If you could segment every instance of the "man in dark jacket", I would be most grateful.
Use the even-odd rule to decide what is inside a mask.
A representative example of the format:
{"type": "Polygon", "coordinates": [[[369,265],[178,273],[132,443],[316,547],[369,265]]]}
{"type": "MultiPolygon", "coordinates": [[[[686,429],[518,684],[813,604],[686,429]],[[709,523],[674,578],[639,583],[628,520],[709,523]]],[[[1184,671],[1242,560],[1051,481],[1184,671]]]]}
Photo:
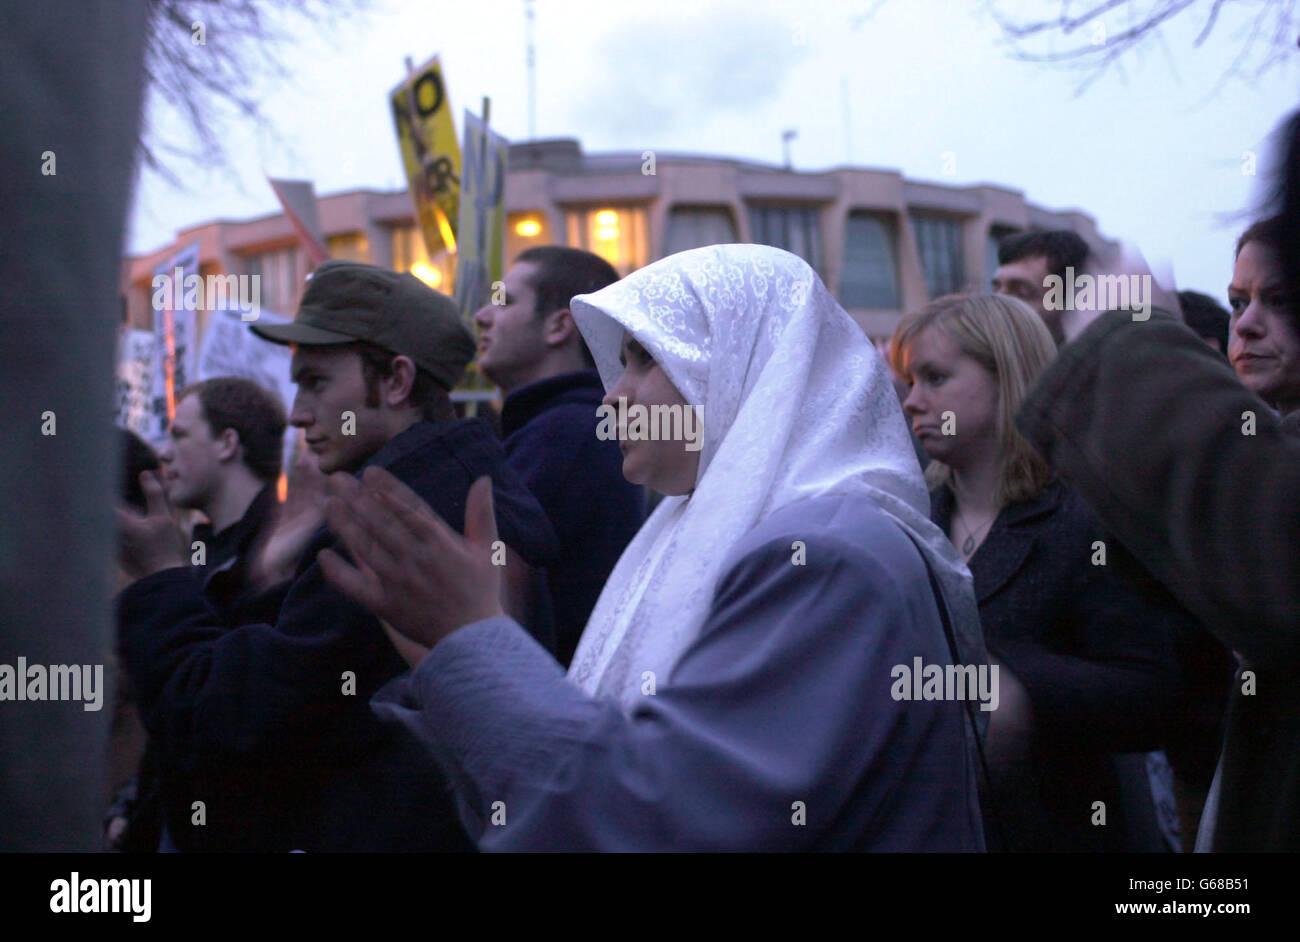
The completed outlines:
{"type": "MultiPolygon", "coordinates": [[[[320,550],[337,542],[327,528],[318,529],[301,558],[274,623],[226,627],[182,563],[157,484],[148,489],[150,513],[124,527],[124,539],[139,579],[119,599],[125,654],[148,727],[177,783],[164,798],[170,840],[181,850],[329,851],[462,849],[468,846],[447,802],[445,781],[415,743],[377,724],[368,707],[370,695],[406,668],[377,619],[326,584],[316,559],[320,550]]],[[[451,301],[411,277],[373,266],[331,260],[316,270],[293,325],[253,328],[266,339],[295,345],[292,372],[299,391],[289,420],[302,429],[324,472],[357,472],[371,464],[386,468],[419,493],[448,524],[461,529],[468,486],[481,475],[492,477],[509,594],[504,604],[521,612],[535,633],[530,604],[555,540],[545,515],[505,463],[500,447],[482,421],[456,419],[448,396],[473,352],[473,341],[451,301]]]]}
{"type": "Polygon", "coordinates": [[[604,396],[603,386],[571,315],[569,304],[573,296],[593,292],[619,279],[616,271],[601,257],[578,249],[545,245],[522,252],[506,275],[504,304],[486,304],[474,317],[480,332],[478,365],[506,394],[501,417],[507,459],[543,507],[558,536],[560,552],[548,575],[556,622],[558,660],[567,667],[602,588],[621,554],[644,520],[644,491],[623,478],[619,442],[597,438],[597,409],[604,396]]]}
{"type": "Polygon", "coordinates": [[[1228,363],[1174,317],[1156,310],[1145,322],[1119,310],[1099,317],[1064,348],[1022,406],[1017,422],[1022,431],[1081,493],[1102,520],[1152,574],[1239,656],[1243,666],[1232,692],[1220,777],[1220,791],[1213,851],[1300,851],[1300,690],[1294,682],[1300,667],[1300,528],[1300,438],[1262,400],[1243,386],[1228,363]]]}
{"type": "MultiPolygon", "coordinates": [[[[279,474],[286,417],[278,398],[249,379],[220,376],[194,384],[180,392],[166,443],[158,454],[167,500],[173,508],[194,509],[208,519],[195,525],[188,544],[193,576],[202,582],[204,594],[227,627],[257,619],[259,591],[250,576],[251,560],[274,524],[277,506],[275,482],[279,474]]],[[[159,764],[156,749],[151,745],[141,760],[137,773],[121,790],[107,816],[119,850],[152,852],[158,848],[162,823],[157,801],[169,768],[159,764]]],[[[128,483],[139,489],[139,482],[128,477],[128,483]]]]}
{"type": "Polygon", "coordinates": [[[208,520],[196,525],[191,536],[191,561],[202,576],[209,599],[229,624],[238,622],[237,609],[258,592],[249,577],[251,558],[273,526],[276,506],[275,483],[279,475],[286,420],[283,407],[274,395],[248,379],[221,376],[195,384],[181,391],[167,441],[159,454],[168,501],[172,507],[200,510],[208,520]]]}

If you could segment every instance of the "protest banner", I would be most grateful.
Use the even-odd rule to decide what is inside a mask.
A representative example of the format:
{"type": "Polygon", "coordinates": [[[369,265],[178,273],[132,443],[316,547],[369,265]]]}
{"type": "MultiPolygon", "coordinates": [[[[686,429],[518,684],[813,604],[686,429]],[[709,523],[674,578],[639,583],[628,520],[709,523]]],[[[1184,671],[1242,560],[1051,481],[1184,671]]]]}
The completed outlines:
{"type": "Polygon", "coordinates": [[[267,178],[285,212],[286,216],[299,238],[300,243],[313,267],[318,266],[330,257],[327,244],[321,224],[313,184],[309,181],[298,181],[267,178]]]}
{"type": "Polygon", "coordinates": [[[124,329],[119,337],[115,383],[117,407],[115,424],[136,434],[148,443],[154,441],[158,434],[158,420],[153,408],[153,377],[156,360],[156,341],[152,331],[136,329],[124,329]]]}
{"type": "Polygon", "coordinates": [[[408,76],[389,96],[403,163],[421,231],[429,258],[433,259],[443,252],[456,252],[460,193],[461,156],[438,56],[417,70],[412,69],[408,60],[408,76]]]}
{"type": "MultiPolygon", "coordinates": [[[[198,363],[197,374],[199,380],[228,376],[247,378],[273,393],[281,400],[287,413],[292,407],[296,388],[290,377],[291,348],[259,339],[242,319],[238,311],[218,310],[211,313],[198,363]]],[[[289,468],[299,430],[289,426],[285,433],[284,468],[289,468]]],[[[259,313],[259,324],[274,325],[289,323],[290,319],[264,310],[259,313]]]]}
{"type": "Polygon", "coordinates": [[[159,421],[151,442],[158,445],[165,436],[175,411],[175,394],[194,380],[196,365],[196,306],[187,302],[175,303],[181,293],[178,289],[166,290],[163,286],[184,285],[189,277],[199,275],[199,244],[195,242],[181,250],[156,269],[154,275],[153,331],[155,336],[155,367],[153,379],[153,410],[159,421]]]}
{"type": "Polygon", "coordinates": [[[504,269],[505,215],[504,200],[509,141],[487,127],[488,103],[485,98],[482,120],[466,110],[462,165],[460,215],[454,296],[462,316],[472,329],[474,312],[488,302],[492,283],[502,279],[504,269]]]}

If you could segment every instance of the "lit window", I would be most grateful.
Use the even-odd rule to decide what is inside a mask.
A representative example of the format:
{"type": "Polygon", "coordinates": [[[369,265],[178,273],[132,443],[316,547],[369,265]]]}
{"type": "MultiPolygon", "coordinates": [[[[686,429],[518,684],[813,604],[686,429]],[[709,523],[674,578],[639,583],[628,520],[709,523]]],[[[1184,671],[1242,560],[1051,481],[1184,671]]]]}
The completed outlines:
{"type": "Polygon", "coordinates": [[[331,258],[366,263],[370,262],[370,249],[368,239],[364,233],[357,232],[327,237],[327,248],[331,258]]]}
{"type": "Polygon", "coordinates": [[[600,208],[566,212],[566,241],[570,246],[584,249],[605,258],[623,277],[647,263],[646,212],[639,207],[600,208]]]}
{"type": "Polygon", "coordinates": [[[454,257],[444,251],[439,253],[436,259],[429,260],[422,235],[415,225],[393,228],[393,269],[400,272],[409,272],[433,288],[449,294],[454,276],[454,257]]]}
{"type": "Polygon", "coordinates": [[[505,242],[505,263],[507,268],[519,254],[531,247],[552,244],[553,241],[546,214],[539,211],[529,211],[509,214],[506,221],[505,242]]]}
{"type": "Polygon", "coordinates": [[[930,299],[964,290],[965,279],[961,238],[961,222],[951,217],[918,213],[912,216],[920,260],[930,299]]]}
{"type": "Polygon", "coordinates": [[[850,212],[846,222],[843,267],[840,292],[840,303],[847,308],[897,309],[900,305],[895,246],[895,227],[892,219],[886,215],[859,211],[850,212]]]}

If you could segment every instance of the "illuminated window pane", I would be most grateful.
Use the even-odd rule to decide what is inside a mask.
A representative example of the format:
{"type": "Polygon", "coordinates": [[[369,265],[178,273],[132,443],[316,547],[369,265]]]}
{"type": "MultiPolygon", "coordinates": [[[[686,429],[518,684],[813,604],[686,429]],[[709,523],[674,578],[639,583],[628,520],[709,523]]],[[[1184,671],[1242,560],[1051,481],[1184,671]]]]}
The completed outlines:
{"type": "Polygon", "coordinates": [[[566,240],[569,245],[590,251],[604,258],[623,276],[646,264],[648,249],[646,214],[642,207],[606,207],[566,212],[566,240]]]}
{"type": "Polygon", "coordinates": [[[327,247],[331,258],[342,259],[365,263],[370,262],[370,249],[368,239],[364,233],[357,232],[327,237],[327,247]]]}
{"type": "Polygon", "coordinates": [[[410,272],[432,287],[446,294],[451,294],[454,281],[454,256],[444,251],[432,260],[428,257],[423,237],[414,225],[393,228],[393,268],[397,271],[410,272]]]}

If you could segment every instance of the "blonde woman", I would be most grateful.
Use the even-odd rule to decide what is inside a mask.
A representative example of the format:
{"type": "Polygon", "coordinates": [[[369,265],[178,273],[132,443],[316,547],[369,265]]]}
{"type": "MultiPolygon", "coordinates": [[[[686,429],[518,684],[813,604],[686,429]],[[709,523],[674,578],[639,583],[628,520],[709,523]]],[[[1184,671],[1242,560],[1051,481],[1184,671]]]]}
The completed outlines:
{"type": "Polygon", "coordinates": [[[1178,686],[1170,634],[1185,615],[1170,600],[1122,583],[1113,575],[1119,546],[1107,545],[1095,516],[1072,489],[1060,482],[1014,426],[1013,417],[1033,381],[1055,356],[1055,345],[1043,321],[1023,302],[1002,296],[952,296],[903,318],[890,341],[890,361],[911,388],[902,406],[931,460],[925,475],[931,491],[932,519],[948,536],[970,568],[990,655],[1001,662],[1002,704],[988,730],[993,791],[985,809],[989,849],[1020,851],[1159,850],[1162,846],[1141,761],[1114,761],[1111,754],[1159,749],[1178,686]]]}

